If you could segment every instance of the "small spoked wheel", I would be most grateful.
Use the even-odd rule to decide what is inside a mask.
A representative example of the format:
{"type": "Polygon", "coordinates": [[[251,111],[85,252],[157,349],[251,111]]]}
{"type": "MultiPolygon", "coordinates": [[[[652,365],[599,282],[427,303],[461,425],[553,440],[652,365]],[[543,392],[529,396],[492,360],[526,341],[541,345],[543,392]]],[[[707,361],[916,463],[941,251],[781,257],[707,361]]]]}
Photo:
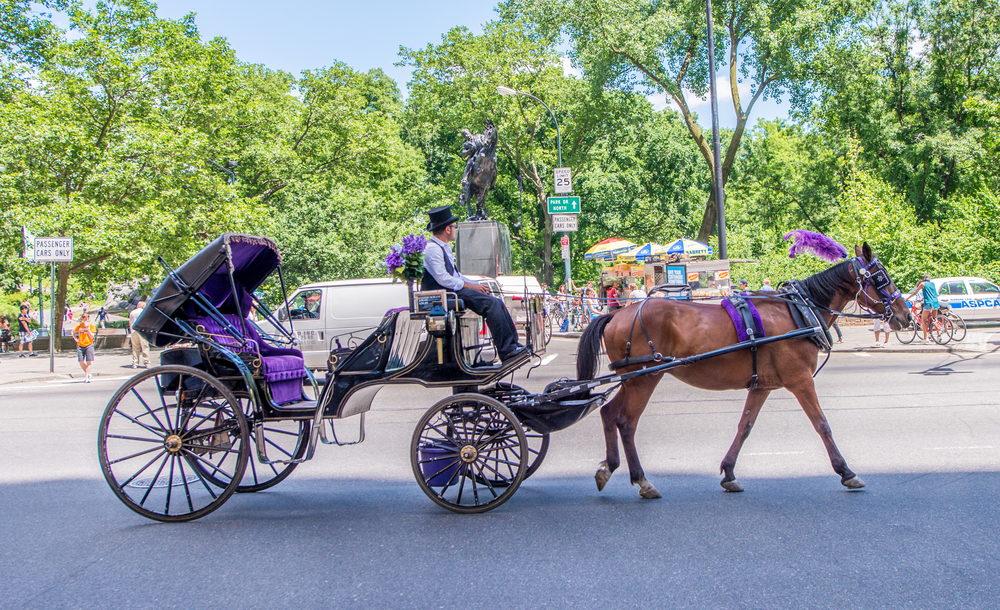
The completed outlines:
{"type": "Polygon", "coordinates": [[[100,425],[98,450],[102,471],[113,491],[130,509],[146,517],[161,521],[188,521],[207,515],[223,504],[236,490],[243,477],[249,454],[247,421],[239,402],[221,382],[204,371],[186,366],[170,365],[153,368],[136,375],[117,391],[107,406],[100,425]]]}
{"type": "Polygon", "coordinates": [[[953,323],[953,340],[956,342],[960,342],[964,340],[967,333],[967,329],[965,321],[959,315],[952,314],[947,317],[953,323]]]}
{"type": "MultiPolygon", "coordinates": [[[[528,444],[528,465],[524,479],[531,477],[538,469],[546,456],[549,445],[549,434],[537,432],[522,424],[528,444]]],[[[519,385],[502,382],[497,382],[494,387],[484,393],[506,405],[511,402],[515,402],[522,396],[530,394],[527,390],[519,385]]]]}
{"type": "Polygon", "coordinates": [[[481,394],[466,393],[448,397],[431,407],[419,421],[411,443],[411,462],[416,479],[422,490],[438,505],[457,513],[479,513],[488,511],[502,504],[515,493],[526,474],[529,451],[527,438],[517,418],[500,402],[481,394]]]}
{"type": "Polygon", "coordinates": [[[242,395],[239,399],[248,423],[250,457],[242,479],[236,490],[238,494],[261,491],[276,485],[288,477],[298,464],[267,464],[259,460],[257,445],[258,429],[262,435],[266,458],[271,461],[287,461],[299,459],[304,455],[308,446],[311,421],[282,420],[278,421],[262,420],[259,413],[254,412],[253,406],[248,397],[242,395]]]}
{"type": "Polygon", "coordinates": [[[919,331],[918,324],[912,320],[908,326],[895,332],[896,337],[899,342],[903,344],[908,344],[913,342],[917,336],[919,331]]]}

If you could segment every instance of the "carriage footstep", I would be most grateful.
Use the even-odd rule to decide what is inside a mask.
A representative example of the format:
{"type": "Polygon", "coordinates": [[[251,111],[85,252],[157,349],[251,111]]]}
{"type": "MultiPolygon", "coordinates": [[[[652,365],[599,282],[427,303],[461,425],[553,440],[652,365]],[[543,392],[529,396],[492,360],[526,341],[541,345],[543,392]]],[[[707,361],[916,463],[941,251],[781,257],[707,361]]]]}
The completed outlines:
{"type": "Polygon", "coordinates": [[[736,493],[745,491],[742,485],[737,482],[739,481],[735,480],[723,481],[719,484],[728,492],[736,493]]]}
{"type": "Polygon", "coordinates": [[[865,483],[859,476],[854,476],[849,479],[842,481],[842,485],[850,489],[861,489],[865,487],[865,483]]]}

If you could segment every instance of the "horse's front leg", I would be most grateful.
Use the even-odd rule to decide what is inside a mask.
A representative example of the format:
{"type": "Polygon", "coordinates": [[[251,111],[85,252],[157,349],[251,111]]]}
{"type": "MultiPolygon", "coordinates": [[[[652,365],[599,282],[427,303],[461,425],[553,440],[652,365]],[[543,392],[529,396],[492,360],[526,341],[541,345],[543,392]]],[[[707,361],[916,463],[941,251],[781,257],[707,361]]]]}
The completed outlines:
{"type": "Polygon", "coordinates": [[[862,489],[866,484],[852,471],[848,467],[844,458],[837,447],[832,436],[832,432],[827,420],[819,404],[811,377],[808,382],[794,387],[786,386],[789,391],[793,394],[812,423],[827,449],[834,471],[841,476],[841,484],[850,489],[862,489]]]}
{"type": "Polygon", "coordinates": [[[770,394],[770,390],[752,390],[748,394],[744,409],[739,424],[737,434],[720,466],[720,472],[724,477],[720,484],[727,492],[743,492],[743,488],[738,482],[734,474],[735,464],[742,446],[750,433],[757,417],[764,403],[770,394]]]}

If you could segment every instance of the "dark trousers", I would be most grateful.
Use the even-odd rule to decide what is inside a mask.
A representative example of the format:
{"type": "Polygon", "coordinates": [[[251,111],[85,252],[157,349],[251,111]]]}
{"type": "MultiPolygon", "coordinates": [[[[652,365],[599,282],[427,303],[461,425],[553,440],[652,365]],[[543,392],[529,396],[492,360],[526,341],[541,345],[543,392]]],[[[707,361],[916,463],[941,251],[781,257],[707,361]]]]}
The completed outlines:
{"type": "Polygon", "coordinates": [[[468,288],[462,288],[456,293],[464,302],[466,307],[485,319],[486,324],[489,329],[498,353],[502,356],[507,354],[514,349],[517,341],[517,330],[509,313],[500,299],[468,288]]]}

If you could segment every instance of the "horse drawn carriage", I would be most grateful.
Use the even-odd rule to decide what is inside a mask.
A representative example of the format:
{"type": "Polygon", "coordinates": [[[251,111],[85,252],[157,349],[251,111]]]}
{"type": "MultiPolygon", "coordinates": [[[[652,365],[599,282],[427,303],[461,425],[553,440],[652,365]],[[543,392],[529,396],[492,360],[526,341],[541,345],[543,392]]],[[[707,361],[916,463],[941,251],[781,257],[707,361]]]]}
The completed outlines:
{"type": "Polygon", "coordinates": [[[865,244],[864,254],[803,282],[799,308],[806,312],[803,323],[791,324],[791,296],[767,297],[754,324],[762,317],[772,336],[740,336],[726,321],[715,323],[723,308],[671,299],[652,299],[597,319],[581,340],[576,380],[555,381],[538,395],[503,380],[543,348],[540,303],[527,331],[529,352],[506,362],[496,361],[489,345],[480,342],[481,321],[452,293],[419,293],[410,306],[388,311],[375,331],[356,347],[332,350],[325,382],[320,385],[305,366],[288,315],[289,329],[253,294],[275,271],[286,302],[277,244],[267,238],[225,233],[167,276],[133,326],[156,346],[163,348],[160,365],[136,374],[111,397],[99,428],[99,456],[103,474],[116,495],[134,512],[164,522],[196,519],[221,507],[234,493],[264,490],[284,480],[298,464],[312,458],[319,444],[353,444],[364,440],[364,417],[379,390],[392,383],[452,388],[453,394],[431,406],[417,422],[410,448],[411,465],[419,486],[434,503],[461,514],[489,511],[507,501],[544,460],[551,433],[572,425],[605,403],[613,390],[623,388],[602,410],[609,457],[595,475],[600,490],[618,465],[618,431],[622,436],[632,477],[643,498],[660,497],[644,478],[634,446],[635,423],[664,371],[701,388],[750,390],[739,434],[723,463],[723,488],[740,492],[733,473],[736,455],[769,391],[784,384],[797,396],[826,443],[835,469],[849,488],[863,486],[837,451],[810,384],[818,350],[809,340],[828,335],[817,313],[861,297],[900,327],[906,313],[893,283],[865,244]],[[356,441],[341,442],[334,424],[357,415],[361,433],[356,441]],[[615,373],[598,378],[593,375],[603,341],[615,373]],[[693,341],[682,329],[710,323],[720,330],[693,341]],[[252,306],[278,330],[265,334],[248,316],[252,306]]]}
{"type": "MultiPolygon", "coordinates": [[[[456,295],[429,295],[415,299],[411,307],[388,311],[375,331],[358,346],[331,351],[327,378],[321,386],[305,366],[296,344],[292,319],[287,329],[254,293],[275,271],[284,291],[277,245],[268,238],[225,233],[167,276],[134,326],[162,352],[159,366],[137,373],[112,396],[98,431],[101,468],[113,491],[129,508],[147,517],[163,521],[183,521],[201,517],[220,507],[235,492],[254,492],[272,487],[287,477],[298,464],[313,457],[318,444],[351,444],[364,440],[364,417],[377,393],[386,385],[408,383],[453,389],[453,395],[430,407],[418,422],[411,445],[411,461],[418,484],[435,503],[458,513],[484,512],[500,505],[538,468],[546,454],[549,433],[578,421],[602,403],[605,395],[542,402],[518,386],[499,381],[530,360],[528,353],[507,362],[495,361],[490,345],[480,343],[480,317],[467,311],[456,295]],[[339,440],[333,425],[353,416],[360,420],[360,438],[350,443],[339,440]],[[278,329],[278,333],[266,334],[248,317],[251,307],[278,329]]],[[[544,349],[537,320],[527,342],[535,350],[544,349]]]]}

